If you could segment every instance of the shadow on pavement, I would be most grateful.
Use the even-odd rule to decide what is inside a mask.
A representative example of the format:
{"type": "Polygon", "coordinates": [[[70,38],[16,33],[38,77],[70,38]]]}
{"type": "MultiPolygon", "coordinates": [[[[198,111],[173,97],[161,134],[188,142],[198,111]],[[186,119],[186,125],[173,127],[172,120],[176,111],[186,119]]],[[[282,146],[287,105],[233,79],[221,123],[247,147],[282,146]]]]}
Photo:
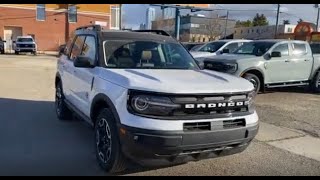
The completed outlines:
{"type": "MultiPolygon", "coordinates": [[[[61,121],[57,119],[54,109],[54,102],[48,101],[38,101],[1,98],[0,99],[0,118],[1,122],[0,131],[0,141],[1,145],[0,152],[0,175],[91,175],[108,175],[98,166],[94,152],[94,141],[92,128],[82,121],[73,120],[67,121],[61,121]]],[[[130,161],[128,170],[120,174],[122,175],[149,170],[156,168],[144,168],[130,161]]]]}

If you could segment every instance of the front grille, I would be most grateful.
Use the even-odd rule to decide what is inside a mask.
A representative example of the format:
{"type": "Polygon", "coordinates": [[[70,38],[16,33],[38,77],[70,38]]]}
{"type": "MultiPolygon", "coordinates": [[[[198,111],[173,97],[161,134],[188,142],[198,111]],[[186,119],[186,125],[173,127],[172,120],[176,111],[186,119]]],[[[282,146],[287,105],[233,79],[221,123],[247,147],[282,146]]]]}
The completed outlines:
{"type": "Polygon", "coordinates": [[[221,62],[205,61],[204,60],[204,65],[206,69],[217,71],[221,72],[225,72],[229,69],[228,68],[225,64],[221,62]]]}
{"type": "Polygon", "coordinates": [[[209,122],[198,122],[194,123],[184,123],[183,126],[184,131],[202,131],[211,130],[211,123],[209,122]]]}
{"type": "Polygon", "coordinates": [[[25,48],[33,48],[34,46],[34,44],[17,44],[18,47],[25,48]]]}
{"type": "Polygon", "coordinates": [[[183,130],[186,131],[204,131],[217,130],[228,129],[232,129],[236,128],[245,127],[246,125],[245,119],[236,119],[232,120],[218,121],[206,122],[183,123],[183,130]]]}
{"type": "Polygon", "coordinates": [[[223,121],[223,128],[226,129],[241,127],[245,127],[246,126],[245,119],[237,119],[235,120],[229,120],[223,121]]]}
{"type": "Polygon", "coordinates": [[[234,95],[212,95],[181,97],[172,97],[171,100],[176,104],[180,104],[180,108],[174,110],[172,116],[192,116],[196,115],[201,116],[228,115],[246,113],[249,111],[247,94],[236,94],[234,95]]]}

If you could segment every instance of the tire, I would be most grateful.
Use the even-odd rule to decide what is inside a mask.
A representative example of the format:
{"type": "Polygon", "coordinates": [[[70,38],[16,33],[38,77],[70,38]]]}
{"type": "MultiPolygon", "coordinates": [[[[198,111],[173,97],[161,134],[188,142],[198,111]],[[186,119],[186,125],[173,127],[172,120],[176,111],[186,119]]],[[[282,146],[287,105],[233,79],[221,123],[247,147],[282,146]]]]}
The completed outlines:
{"type": "Polygon", "coordinates": [[[37,52],[32,52],[32,54],[36,56],[37,54],[37,52]]]}
{"type": "Polygon", "coordinates": [[[55,109],[58,119],[63,120],[68,120],[72,119],[72,114],[71,112],[65,103],[65,98],[63,94],[62,84],[63,83],[59,82],[56,87],[55,100],[55,109]]]}
{"type": "Polygon", "coordinates": [[[255,75],[250,73],[246,73],[243,77],[249,81],[253,84],[256,92],[257,93],[260,91],[261,87],[261,82],[259,78],[255,75]]]}
{"type": "Polygon", "coordinates": [[[2,49],[1,54],[5,54],[5,51],[3,50],[2,49]]]}
{"type": "Polygon", "coordinates": [[[18,55],[19,55],[19,52],[15,51],[15,54],[18,55]]]}
{"type": "Polygon", "coordinates": [[[125,170],[127,164],[127,160],[122,151],[118,134],[117,128],[114,117],[110,110],[105,108],[101,110],[96,120],[94,131],[95,131],[94,135],[95,139],[95,151],[97,160],[100,166],[104,170],[109,173],[118,173],[125,170]]]}
{"type": "Polygon", "coordinates": [[[314,78],[311,85],[312,90],[316,93],[320,93],[320,72],[317,72],[317,73],[314,78]]]}

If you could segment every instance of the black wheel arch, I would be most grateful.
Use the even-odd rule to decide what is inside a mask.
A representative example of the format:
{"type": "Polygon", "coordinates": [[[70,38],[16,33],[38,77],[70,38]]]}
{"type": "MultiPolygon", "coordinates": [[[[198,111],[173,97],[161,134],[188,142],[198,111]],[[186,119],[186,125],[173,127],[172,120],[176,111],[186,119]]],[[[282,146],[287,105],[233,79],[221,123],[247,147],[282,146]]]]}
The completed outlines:
{"type": "Polygon", "coordinates": [[[58,82],[61,82],[61,77],[59,72],[57,72],[55,78],[55,88],[57,86],[58,82]]]}
{"type": "Polygon", "coordinates": [[[107,95],[100,93],[93,98],[90,110],[90,119],[91,119],[93,124],[95,124],[96,119],[99,113],[102,108],[107,108],[111,111],[114,116],[114,118],[116,121],[116,125],[119,127],[121,123],[120,122],[120,118],[118,113],[114,105],[111,100],[107,95]]]}

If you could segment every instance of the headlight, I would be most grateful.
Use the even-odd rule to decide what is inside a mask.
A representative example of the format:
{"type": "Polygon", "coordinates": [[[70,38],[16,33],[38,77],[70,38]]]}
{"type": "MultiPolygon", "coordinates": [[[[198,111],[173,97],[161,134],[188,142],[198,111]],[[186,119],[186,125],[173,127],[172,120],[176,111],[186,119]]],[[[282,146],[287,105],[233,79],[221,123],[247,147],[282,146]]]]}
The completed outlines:
{"type": "Polygon", "coordinates": [[[254,103],[255,98],[257,93],[256,94],[255,90],[251,91],[248,95],[248,99],[247,103],[248,101],[248,106],[249,110],[253,110],[255,108],[254,103]]]}
{"type": "Polygon", "coordinates": [[[235,73],[238,69],[238,64],[236,63],[227,63],[223,64],[225,65],[226,72],[231,73],[235,73]]]}
{"type": "Polygon", "coordinates": [[[135,95],[131,98],[129,98],[129,102],[130,108],[129,106],[129,111],[132,110],[136,113],[141,114],[148,115],[167,116],[173,113],[173,110],[179,108],[180,106],[181,105],[174,104],[168,97],[164,97],[148,95],[135,95]]]}

